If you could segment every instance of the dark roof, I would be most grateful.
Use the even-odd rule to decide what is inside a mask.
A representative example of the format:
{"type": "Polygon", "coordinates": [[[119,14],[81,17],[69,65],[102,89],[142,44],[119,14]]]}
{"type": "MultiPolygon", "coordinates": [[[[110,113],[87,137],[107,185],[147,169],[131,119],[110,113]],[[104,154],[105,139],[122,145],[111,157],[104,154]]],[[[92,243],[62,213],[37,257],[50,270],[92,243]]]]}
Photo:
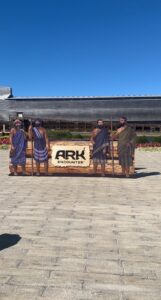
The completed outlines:
{"type": "Polygon", "coordinates": [[[11,97],[5,100],[0,100],[0,120],[7,121],[11,118],[15,118],[17,112],[23,112],[25,118],[33,119],[39,117],[45,120],[53,120],[76,121],[94,121],[98,119],[98,118],[102,118],[107,121],[113,118],[113,120],[117,120],[121,115],[125,115],[129,121],[161,121],[161,96],[116,96],[112,97],[108,96],[84,96],[76,97],[73,96],[69,97],[11,97]]]}

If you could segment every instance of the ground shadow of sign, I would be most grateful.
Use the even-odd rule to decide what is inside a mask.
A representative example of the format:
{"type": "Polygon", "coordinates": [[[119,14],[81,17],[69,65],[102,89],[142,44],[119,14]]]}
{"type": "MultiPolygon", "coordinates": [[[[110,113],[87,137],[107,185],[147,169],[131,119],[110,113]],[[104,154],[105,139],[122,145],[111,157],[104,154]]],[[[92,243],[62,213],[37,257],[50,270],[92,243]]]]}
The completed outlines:
{"type": "MultiPolygon", "coordinates": [[[[122,175],[117,174],[111,175],[113,174],[107,174],[103,177],[99,174],[75,173],[55,173],[46,175],[42,173],[40,176],[45,177],[88,177],[93,178],[91,177],[104,178],[119,178],[126,179],[126,177],[122,175]]],[[[128,179],[138,179],[144,177],[150,176],[154,176],[161,175],[161,173],[159,172],[138,172],[140,173],[136,173],[130,176],[128,179]]],[[[21,176],[20,173],[19,176],[21,176]]]]}
{"type": "Polygon", "coordinates": [[[159,172],[139,172],[141,173],[136,173],[134,176],[135,179],[142,178],[142,177],[155,176],[161,175],[161,173],[159,172]]]}
{"type": "Polygon", "coordinates": [[[5,234],[0,235],[0,251],[1,251],[7,248],[11,247],[15,245],[20,241],[21,237],[17,234],[9,234],[5,233],[5,234]]]}

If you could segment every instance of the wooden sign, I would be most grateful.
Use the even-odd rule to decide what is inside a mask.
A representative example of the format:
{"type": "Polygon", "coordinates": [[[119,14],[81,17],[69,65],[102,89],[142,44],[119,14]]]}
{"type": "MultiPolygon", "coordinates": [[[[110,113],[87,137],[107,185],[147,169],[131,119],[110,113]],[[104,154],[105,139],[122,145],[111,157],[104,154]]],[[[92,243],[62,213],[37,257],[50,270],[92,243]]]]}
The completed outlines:
{"type": "Polygon", "coordinates": [[[51,155],[52,159],[51,161],[54,167],[68,167],[70,166],[75,167],[88,167],[90,164],[90,150],[89,145],[67,145],[69,144],[64,145],[58,144],[56,144],[52,146],[52,150],[51,155]]]}
{"type": "MultiPolygon", "coordinates": [[[[93,147],[90,141],[50,141],[50,149],[48,155],[48,170],[49,174],[65,174],[63,173],[70,174],[93,174],[93,170],[92,149],[93,147]]],[[[118,159],[117,142],[114,142],[111,146],[111,153],[108,155],[107,160],[105,171],[107,175],[109,174],[117,175],[121,174],[121,168],[119,164],[118,159]]],[[[32,143],[28,140],[28,146],[26,152],[27,159],[26,164],[26,170],[27,174],[31,174],[36,173],[36,164],[33,158],[32,143]]],[[[41,164],[40,171],[42,175],[44,172],[44,164],[41,164]]],[[[130,173],[134,175],[134,164],[130,169],[130,173]]],[[[98,174],[101,173],[101,168],[99,164],[98,170],[98,174]]],[[[18,173],[21,173],[21,169],[22,168],[18,167],[18,173]]],[[[10,164],[10,172],[13,172],[12,166],[10,164]]]]}

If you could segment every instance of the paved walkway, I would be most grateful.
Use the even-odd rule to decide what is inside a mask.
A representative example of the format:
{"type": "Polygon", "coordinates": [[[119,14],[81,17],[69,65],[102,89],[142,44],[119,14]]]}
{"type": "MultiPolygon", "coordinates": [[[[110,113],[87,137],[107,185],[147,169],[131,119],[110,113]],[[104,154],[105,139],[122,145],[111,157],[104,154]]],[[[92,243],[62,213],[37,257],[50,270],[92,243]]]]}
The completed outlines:
{"type": "Polygon", "coordinates": [[[0,218],[1,222],[0,233],[0,300],[41,300],[45,299],[58,300],[161,300],[161,174],[161,153],[151,153],[137,152],[136,158],[138,170],[140,177],[134,179],[75,177],[8,177],[8,151],[0,150],[0,218]],[[15,244],[11,247],[5,248],[8,242],[15,244]],[[10,234],[10,240],[5,234],[10,234]]]}

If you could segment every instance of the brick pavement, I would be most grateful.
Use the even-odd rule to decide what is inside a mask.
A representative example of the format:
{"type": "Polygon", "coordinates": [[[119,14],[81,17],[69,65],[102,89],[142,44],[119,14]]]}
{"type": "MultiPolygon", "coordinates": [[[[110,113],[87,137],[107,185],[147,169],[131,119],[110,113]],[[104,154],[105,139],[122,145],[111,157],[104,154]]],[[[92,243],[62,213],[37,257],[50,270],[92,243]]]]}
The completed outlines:
{"type": "Polygon", "coordinates": [[[0,217],[1,223],[0,234],[19,235],[21,239],[13,246],[0,251],[0,300],[44,300],[146,300],[161,300],[161,295],[161,174],[161,153],[150,153],[136,152],[136,164],[140,177],[133,179],[120,178],[68,177],[8,177],[8,151],[0,150],[0,217]]]}

